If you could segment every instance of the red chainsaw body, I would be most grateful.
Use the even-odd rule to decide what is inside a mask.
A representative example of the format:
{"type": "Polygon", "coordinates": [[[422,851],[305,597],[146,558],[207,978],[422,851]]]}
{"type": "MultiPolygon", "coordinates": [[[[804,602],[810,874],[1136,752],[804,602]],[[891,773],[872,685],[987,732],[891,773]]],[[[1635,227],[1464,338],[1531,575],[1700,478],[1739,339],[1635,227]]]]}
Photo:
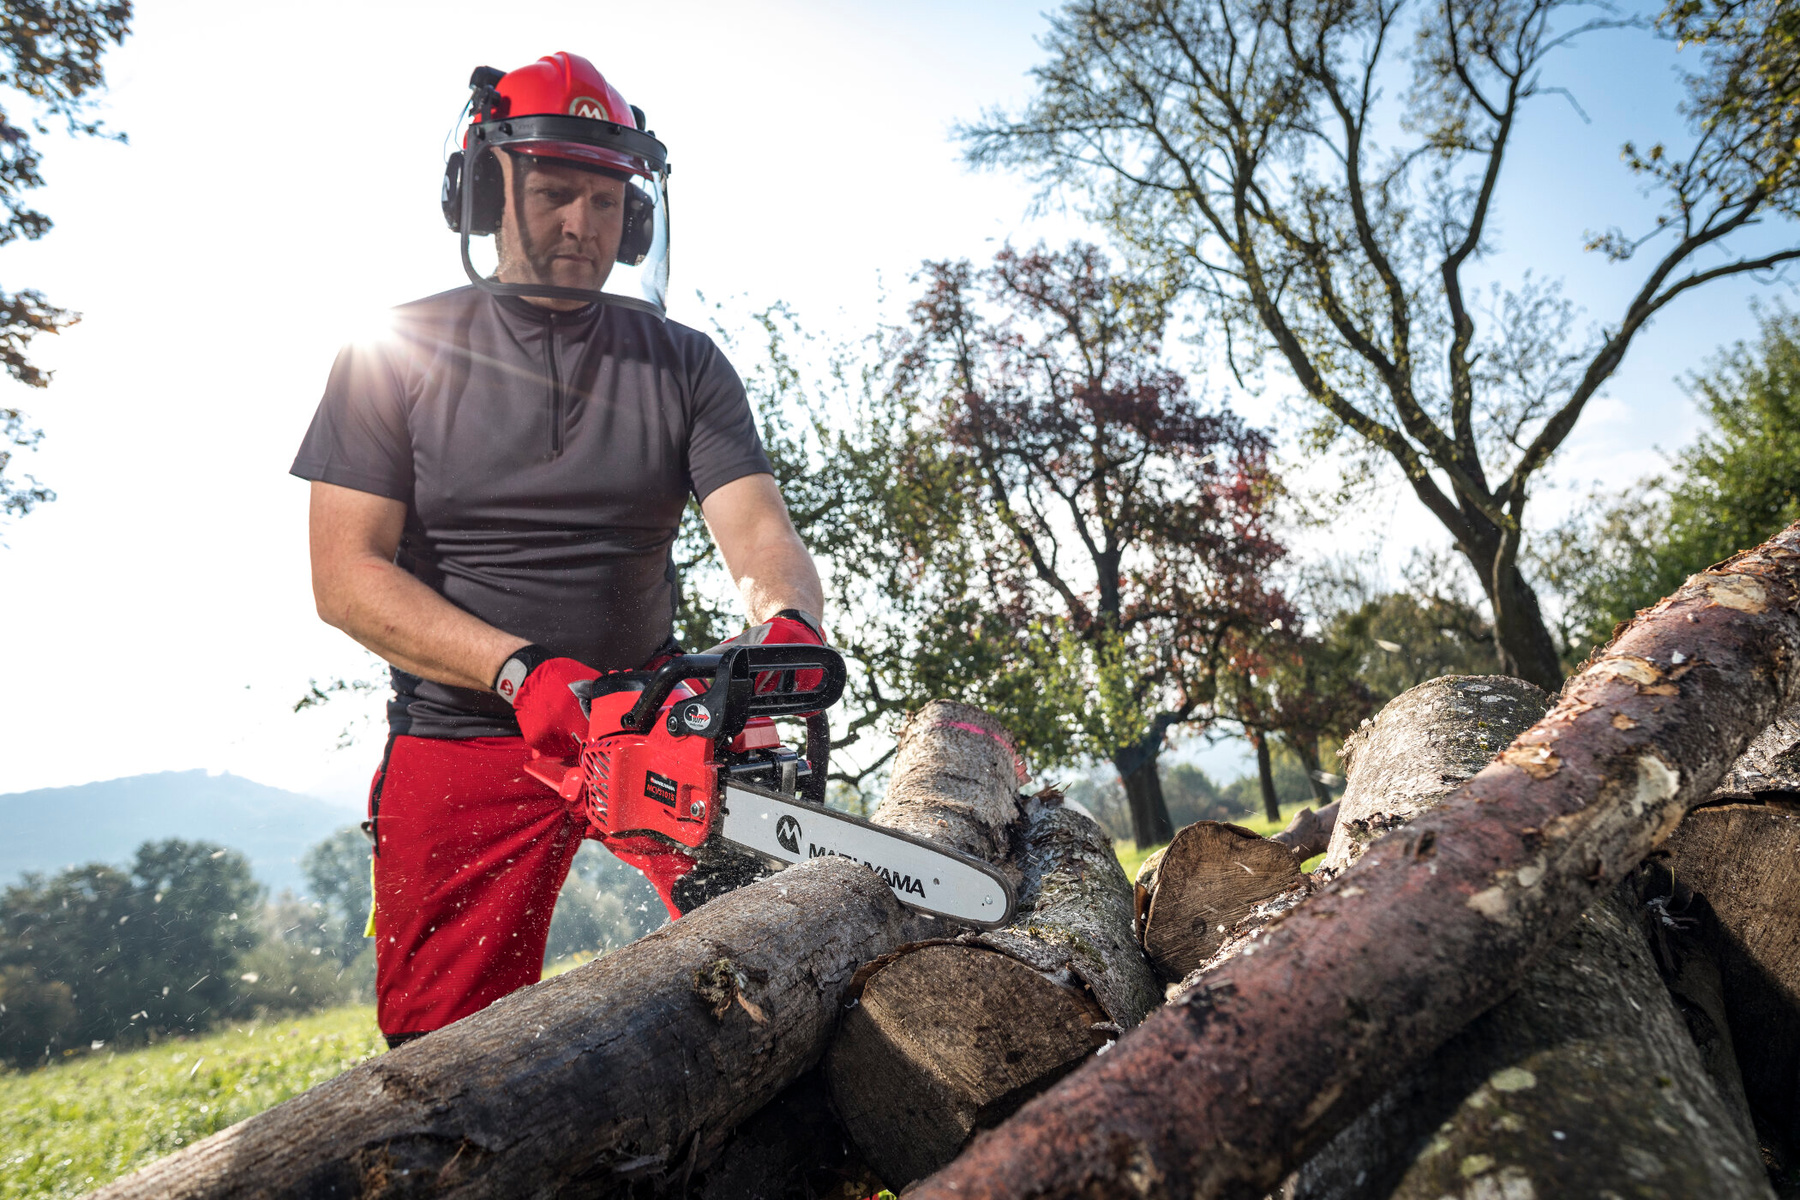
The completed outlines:
{"type": "MultiPolygon", "coordinates": [[[[602,840],[628,834],[655,833],[687,847],[699,847],[708,837],[717,800],[718,778],[714,742],[704,737],[677,737],[668,732],[665,721],[657,720],[645,734],[622,729],[622,720],[641,696],[637,691],[626,691],[596,697],[591,705],[589,733],[580,755],[581,799],[592,836],[602,840]]],[[[683,688],[670,701],[687,698],[683,688]]]]}
{"type": "MultiPolygon", "coordinates": [[[[625,727],[624,719],[641,697],[641,692],[628,690],[597,696],[591,701],[589,728],[577,764],[540,758],[527,764],[527,772],[551,785],[573,805],[578,804],[588,820],[588,836],[603,841],[648,833],[696,849],[709,838],[719,803],[719,766],[716,743],[708,738],[675,735],[660,717],[644,734],[625,727]]],[[[778,748],[781,739],[772,719],[753,716],[731,742],[732,752],[778,748]]],[[[693,697],[690,690],[681,686],[670,697],[662,712],[693,697]]]]}
{"type": "Polygon", "coordinates": [[[805,644],[725,646],[717,653],[675,656],[654,671],[613,673],[571,685],[589,718],[577,761],[536,756],[525,763],[526,772],[551,787],[586,818],[586,836],[612,844],[616,853],[640,853],[628,848],[647,835],[690,850],[703,847],[719,823],[725,776],[823,804],[829,732],[824,713],[841,696],[845,675],[842,657],[827,647],[805,644]],[[799,717],[807,722],[805,756],[782,745],[774,716],[799,717]]]}

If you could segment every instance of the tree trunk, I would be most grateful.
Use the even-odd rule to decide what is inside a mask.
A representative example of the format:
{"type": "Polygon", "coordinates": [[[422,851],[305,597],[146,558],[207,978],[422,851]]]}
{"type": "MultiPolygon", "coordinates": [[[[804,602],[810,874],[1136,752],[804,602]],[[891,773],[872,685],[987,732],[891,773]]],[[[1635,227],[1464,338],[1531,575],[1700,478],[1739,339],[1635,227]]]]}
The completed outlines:
{"type": "Polygon", "coordinates": [[[514,993],[489,1008],[379,1057],[276,1107],[120,1179],[98,1193],[105,1197],[301,1197],[415,1194],[467,1197],[507,1197],[567,1192],[598,1197],[651,1194],[702,1184],[730,1131],[818,1061],[835,1026],[844,993],[858,965],[917,936],[917,926],[875,875],[847,859],[808,862],[727,895],[590,964],[514,993]]]}
{"type": "MultiPolygon", "coordinates": [[[[1108,838],[1089,818],[1051,796],[1018,803],[1010,777],[980,764],[962,776],[984,778],[992,792],[967,806],[987,816],[966,838],[968,846],[1006,846],[996,861],[1020,878],[1019,917],[1006,929],[913,945],[868,965],[858,976],[853,1004],[826,1060],[826,1074],[838,1112],[858,1148],[887,1185],[898,1189],[953,1159],[974,1132],[997,1123],[1141,1018],[1161,997],[1132,935],[1131,895],[1108,838]]],[[[996,736],[969,737],[969,726],[998,729],[984,712],[934,704],[902,731],[894,784],[875,819],[892,827],[929,828],[939,817],[943,779],[909,769],[914,762],[967,763],[940,743],[965,738],[975,753],[1003,744],[996,736]]]]}
{"type": "Polygon", "coordinates": [[[966,704],[933,700],[908,718],[899,733],[888,790],[873,819],[883,826],[940,842],[965,855],[1004,865],[1010,854],[1012,828],[1021,815],[1018,788],[1026,776],[1009,731],[985,711],[966,704]]]}
{"type": "Polygon", "coordinates": [[[1501,672],[1531,682],[1553,695],[1562,687],[1563,669],[1555,643],[1544,621],[1536,592],[1515,564],[1501,570],[1496,579],[1496,565],[1500,552],[1500,540],[1497,529],[1491,541],[1485,540],[1476,550],[1460,547],[1476,572],[1495,616],[1495,646],[1501,672]]]}
{"type": "Polygon", "coordinates": [[[1114,763],[1126,792],[1131,815],[1134,841],[1140,848],[1168,843],[1173,834],[1173,827],[1161,787],[1157,754],[1153,753],[1146,757],[1124,754],[1115,755],[1114,763]]]}
{"type": "Polygon", "coordinates": [[[1118,1192],[1206,1197],[1257,1195],[1273,1186],[1411,1069],[1519,985],[1524,972],[1702,802],[1749,742],[1800,688],[1800,526],[1799,522],[1765,545],[1700,575],[1636,620],[1566,688],[1557,706],[1446,803],[1373,851],[1267,931],[1254,950],[1223,964],[1181,1002],[1161,1009],[1111,1052],[1075,1071],[918,1188],[913,1200],[1011,1196],[1068,1197],[1118,1192]]]}
{"type": "MultiPolygon", "coordinates": [[[[1283,1193],[1290,1200],[1428,1200],[1485,1185],[1497,1196],[1629,1196],[1648,1183],[1659,1195],[1767,1197],[1740,1086],[1726,1098],[1716,1085],[1651,960],[1635,914],[1638,891],[1630,883],[1596,904],[1524,979],[1522,985],[1388,1091],[1300,1169],[1283,1193]]],[[[1399,835],[1392,832],[1438,805],[1544,713],[1549,698],[1521,679],[1490,677],[1440,677],[1400,695],[1345,744],[1347,786],[1328,867],[1340,869],[1399,835]]]]}
{"type": "Polygon", "coordinates": [[[1291,1200],[1435,1200],[1441,1197],[1706,1197],[1710,1200],[1768,1200],[1772,1195],[1741,1109],[1723,1100],[1652,962],[1632,907],[1630,884],[1592,906],[1510,997],[1445,1045],[1430,1061],[1383,1096],[1301,1170],[1284,1195],[1291,1200]]]}
{"type": "Polygon", "coordinates": [[[1251,728],[1250,737],[1255,751],[1259,782],[1265,817],[1272,822],[1280,822],[1280,806],[1273,779],[1271,756],[1266,733],[1251,728]]]}
{"type": "Polygon", "coordinates": [[[1800,1007],[1800,867],[1800,795],[1781,791],[1763,794],[1763,803],[1732,803],[1691,812],[1665,847],[1673,895],[1658,912],[1672,939],[1686,935],[1700,941],[1718,966],[1729,1032],[1761,1139],[1772,1157],[1790,1173],[1800,1167],[1800,1007]]]}
{"type": "Polygon", "coordinates": [[[1758,802],[1773,797],[1776,803],[1788,803],[1800,797],[1800,702],[1788,707],[1752,742],[1721,783],[1712,802],[1738,799],[1758,802]]]}
{"type": "Polygon", "coordinates": [[[1313,796],[1321,809],[1332,804],[1334,795],[1322,778],[1322,771],[1318,749],[1318,738],[1314,736],[1290,736],[1287,740],[1305,769],[1313,796]]]}

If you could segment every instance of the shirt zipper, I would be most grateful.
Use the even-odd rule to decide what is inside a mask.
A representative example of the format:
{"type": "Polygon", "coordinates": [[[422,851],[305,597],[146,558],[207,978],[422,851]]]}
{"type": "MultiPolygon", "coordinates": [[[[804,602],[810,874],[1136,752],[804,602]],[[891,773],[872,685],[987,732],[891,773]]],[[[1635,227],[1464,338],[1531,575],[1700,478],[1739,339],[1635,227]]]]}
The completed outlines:
{"type": "Polygon", "coordinates": [[[557,351],[557,326],[555,316],[551,315],[547,323],[546,332],[550,381],[550,419],[549,458],[559,457],[563,449],[563,396],[557,351]]]}

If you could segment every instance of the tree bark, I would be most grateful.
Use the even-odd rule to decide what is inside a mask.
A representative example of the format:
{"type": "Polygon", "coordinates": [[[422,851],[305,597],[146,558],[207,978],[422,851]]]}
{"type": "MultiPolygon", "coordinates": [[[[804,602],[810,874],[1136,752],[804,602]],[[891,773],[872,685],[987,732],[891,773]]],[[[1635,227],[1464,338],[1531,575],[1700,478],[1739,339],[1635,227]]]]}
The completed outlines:
{"type": "Polygon", "coordinates": [[[1551,698],[1530,682],[1506,676],[1446,676],[1417,685],[1394,699],[1346,741],[1341,751],[1347,782],[1323,867],[1338,873],[1357,861],[1370,843],[1436,807],[1493,760],[1496,753],[1545,714],[1551,698]]]}
{"type": "MultiPolygon", "coordinates": [[[[1629,883],[1590,908],[1512,993],[1391,1088],[1300,1169],[1282,1193],[1289,1200],[1428,1200],[1484,1185],[1496,1195],[1575,1196],[1630,1195],[1648,1185],[1661,1195],[1761,1198],[1768,1194],[1740,1086],[1722,1095],[1653,964],[1636,917],[1637,889],[1629,883]]],[[[1383,845],[1381,839],[1436,806],[1542,715],[1549,699],[1529,682],[1503,677],[1444,677],[1400,695],[1345,745],[1347,783],[1338,835],[1326,862],[1340,868],[1383,845]]]]}
{"type": "Polygon", "coordinates": [[[1260,790],[1265,816],[1270,822],[1280,822],[1280,806],[1273,779],[1271,756],[1266,733],[1252,729],[1249,733],[1255,752],[1260,790]]]}
{"type": "MultiPolygon", "coordinates": [[[[1800,1166],[1800,1006],[1800,873],[1800,797],[1786,790],[1763,794],[1764,803],[1731,803],[1692,812],[1666,845],[1670,899],[1653,909],[1667,928],[1679,966],[1692,959],[1682,941],[1698,941],[1716,965],[1728,1029],[1724,1034],[1734,1046],[1744,1085],[1766,1151],[1788,1172],[1800,1166]]],[[[1704,965],[1699,990],[1705,990],[1704,965]]]]}
{"type": "Polygon", "coordinates": [[[1513,994],[1446,1044],[1432,1060],[1385,1094],[1301,1170],[1283,1195],[1291,1200],[1436,1200],[1444,1196],[1605,1197],[1642,1195],[1766,1200],[1772,1196],[1742,1112],[1721,1096],[1650,958],[1627,885],[1591,907],[1513,994]]]}
{"type": "Polygon", "coordinates": [[[1731,769],[1716,791],[1712,801],[1740,800],[1759,801],[1772,796],[1783,802],[1800,798],[1800,703],[1789,707],[1758,735],[1731,769]]]}
{"type": "Polygon", "coordinates": [[[386,1196],[507,1197],[565,1192],[597,1196],[651,1195],[701,1184],[731,1131],[819,1060],[835,1027],[842,998],[858,965],[917,936],[917,927],[875,874],[847,859],[821,859],[794,867],[714,901],[666,927],[576,970],[521,990],[478,1013],[368,1062],[306,1093],[117,1181],[97,1194],[108,1198],[386,1196]]]}
{"type": "Polygon", "coordinates": [[[1516,987],[1525,969],[1670,834],[1798,688],[1800,672],[1800,529],[1798,523],[1759,548],[1689,580],[1674,596],[1642,614],[1567,687],[1556,707],[1438,810],[1425,815],[1269,929],[1255,949],[1224,964],[1182,1001],[1158,1012],[1110,1053],[1076,1071],[918,1188],[918,1200],[1004,1196],[1069,1197],[1114,1191],[1147,1195],[1254,1196],[1269,1189],[1407,1072],[1516,987]]]}
{"type": "Polygon", "coordinates": [[[837,1110],[856,1145],[888,1186],[898,1188],[940,1167],[962,1149],[973,1132],[997,1123],[1143,1017],[1161,997],[1132,935],[1131,895],[1108,838],[1091,819],[1052,796],[1018,801],[1011,777],[981,759],[1004,742],[991,718],[977,710],[933,704],[903,730],[893,785],[875,820],[894,827],[929,828],[938,818],[944,779],[910,769],[912,763],[964,763],[962,778],[982,778],[990,791],[965,805],[985,816],[964,840],[969,848],[1004,847],[993,859],[1020,879],[1019,915],[1009,928],[908,946],[862,970],[825,1069],[837,1110]],[[951,739],[968,743],[954,751],[942,745],[951,739]]]}

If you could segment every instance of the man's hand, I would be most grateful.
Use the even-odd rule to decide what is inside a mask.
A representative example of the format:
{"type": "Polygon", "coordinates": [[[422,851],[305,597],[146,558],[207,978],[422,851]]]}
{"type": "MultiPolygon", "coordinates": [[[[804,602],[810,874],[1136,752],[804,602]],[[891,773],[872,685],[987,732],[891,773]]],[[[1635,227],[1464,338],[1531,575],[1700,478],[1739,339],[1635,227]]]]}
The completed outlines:
{"type": "Polygon", "coordinates": [[[514,706],[514,713],[525,741],[533,750],[547,757],[565,759],[577,754],[589,723],[569,685],[596,678],[602,673],[571,658],[550,656],[540,647],[529,644],[512,653],[502,665],[494,681],[494,691],[514,706]]]}
{"type": "MultiPolygon", "coordinates": [[[[715,653],[732,646],[794,644],[827,645],[822,632],[808,615],[796,609],[784,609],[768,620],[747,629],[707,652],[715,653]]],[[[818,670],[803,670],[795,673],[794,685],[797,690],[805,691],[820,687],[823,681],[823,672],[818,670]]],[[[758,674],[755,690],[759,695],[775,691],[784,672],[766,671],[758,674]]]]}

